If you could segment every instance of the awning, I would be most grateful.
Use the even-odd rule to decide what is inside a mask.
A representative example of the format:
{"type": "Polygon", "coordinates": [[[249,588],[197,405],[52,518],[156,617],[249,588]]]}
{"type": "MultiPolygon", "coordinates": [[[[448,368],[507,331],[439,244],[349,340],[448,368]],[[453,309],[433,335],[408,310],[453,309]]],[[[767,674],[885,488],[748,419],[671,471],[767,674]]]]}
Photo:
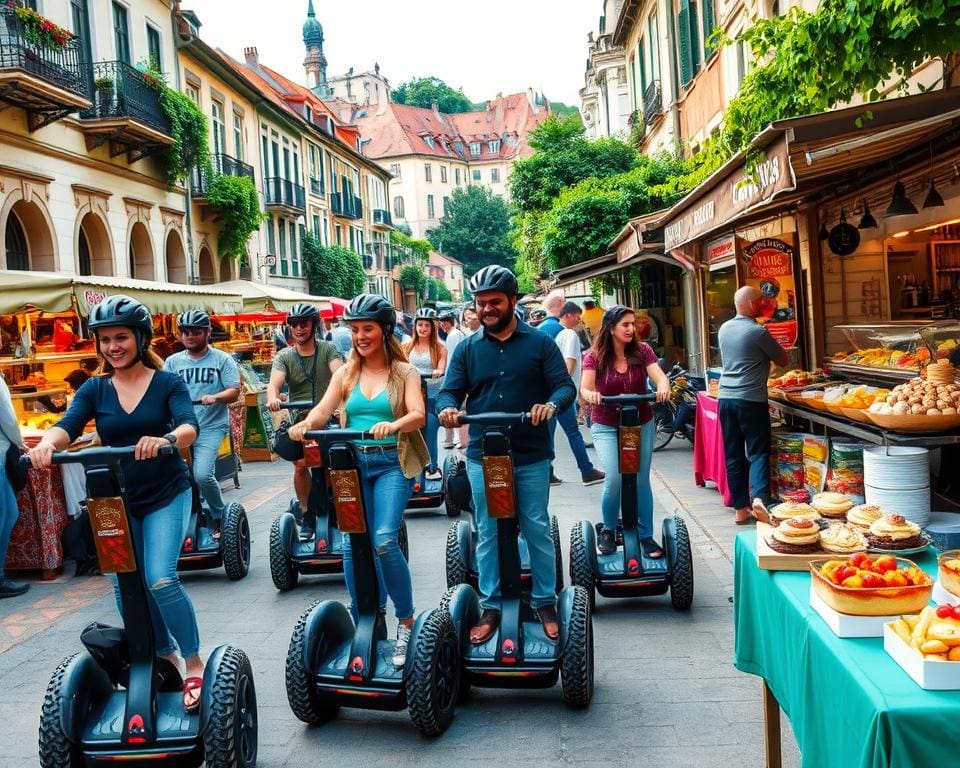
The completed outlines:
{"type": "Polygon", "coordinates": [[[0,314],[7,315],[30,309],[35,309],[47,312],[63,312],[72,309],[72,278],[55,273],[12,270],[0,270],[0,314]]]}
{"type": "Polygon", "coordinates": [[[668,254],[664,254],[662,242],[657,249],[651,244],[649,249],[640,251],[623,261],[618,261],[616,253],[609,253],[604,256],[557,270],[553,274],[557,281],[552,287],[561,288],[585,280],[591,279],[621,270],[636,267],[646,262],[659,262],[675,267],[687,269],[687,265],[668,254]]]}
{"type": "Polygon", "coordinates": [[[239,294],[242,298],[243,312],[256,312],[266,309],[271,309],[281,311],[289,310],[294,304],[301,302],[311,303],[319,308],[321,313],[333,311],[330,302],[327,298],[298,292],[274,285],[262,284],[244,280],[235,280],[214,284],[210,286],[219,290],[239,294]]]}
{"type": "Polygon", "coordinates": [[[288,314],[284,311],[263,310],[259,312],[212,315],[212,319],[231,322],[246,323],[284,323],[288,314]]]}
{"type": "Polygon", "coordinates": [[[324,319],[332,319],[336,317],[341,317],[344,313],[349,302],[346,300],[335,297],[317,297],[318,300],[325,301],[330,305],[330,309],[324,308],[321,309],[321,314],[324,319]]]}
{"type": "Polygon", "coordinates": [[[234,313],[243,309],[243,298],[238,292],[212,286],[198,286],[158,282],[111,276],[82,276],[71,278],[79,312],[84,316],[88,316],[92,307],[114,294],[124,294],[141,302],[154,314],[172,314],[194,309],[201,308],[212,314],[234,313]]]}

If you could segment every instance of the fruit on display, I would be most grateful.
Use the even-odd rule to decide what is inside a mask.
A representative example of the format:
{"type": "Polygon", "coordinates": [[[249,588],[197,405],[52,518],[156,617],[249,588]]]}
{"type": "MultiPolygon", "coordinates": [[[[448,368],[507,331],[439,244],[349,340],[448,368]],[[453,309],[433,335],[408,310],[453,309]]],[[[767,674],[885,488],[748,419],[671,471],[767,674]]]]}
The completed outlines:
{"type": "Polygon", "coordinates": [[[934,661],[960,661],[960,606],[941,605],[935,609],[931,606],[924,607],[918,614],[902,616],[886,625],[902,640],[927,660],[934,661]]]}
{"type": "Polygon", "coordinates": [[[934,580],[911,561],[884,555],[871,559],[865,552],[857,552],[842,560],[815,561],[810,564],[814,591],[828,605],[838,612],[851,615],[886,616],[919,611],[930,601],[934,580]]]}
{"type": "Polygon", "coordinates": [[[859,350],[849,353],[837,353],[830,358],[832,362],[838,363],[871,367],[920,370],[930,362],[931,355],[928,349],[922,347],[914,351],[910,351],[882,348],[870,348],[859,350]]]}
{"type": "Polygon", "coordinates": [[[908,561],[899,561],[910,564],[900,568],[897,558],[890,555],[882,555],[872,560],[865,552],[856,552],[846,560],[829,560],[820,567],[820,574],[835,585],[853,589],[923,585],[932,584],[932,579],[925,571],[908,561]]]}
{"type": "Polygon", "coordinates": [[[949,358],[949,356],[958,348],[958,341],[954,339],[948,339],[938,344],[936,352],[939,359],[949,358]]]}
{"type": "Polygon", "coordinates": [[[823,371],[819,369],[812,371],[806,371],[798,369],[792,369],[784,373],[777,377],[768,378],[768,389],[775,389],[793,387],[805,387],[824,379],[823,371]]]}
{"type": "Polygon", "coordinates": [[[928,379],[918,377],[895,387],[885,399],[876,402],[869,406],[868,412],[889,415],[956,415],[960,406],[960,386],[954,383],[937,383],[928,379]]]}

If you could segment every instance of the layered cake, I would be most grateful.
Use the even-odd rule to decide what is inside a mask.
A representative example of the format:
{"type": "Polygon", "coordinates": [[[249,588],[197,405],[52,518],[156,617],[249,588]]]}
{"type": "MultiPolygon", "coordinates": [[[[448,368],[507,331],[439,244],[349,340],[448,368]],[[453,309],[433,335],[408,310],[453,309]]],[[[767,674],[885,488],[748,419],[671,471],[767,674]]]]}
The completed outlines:
{"type": "Polygon", "coordinates": [[[888,514],[882,516],[871,524],[866,535],[869,546],[874,549],[891,550],[904,550],[923,546],[925,542],[921,535],[920,527],[909,521],[901,515],[888,514]]]}

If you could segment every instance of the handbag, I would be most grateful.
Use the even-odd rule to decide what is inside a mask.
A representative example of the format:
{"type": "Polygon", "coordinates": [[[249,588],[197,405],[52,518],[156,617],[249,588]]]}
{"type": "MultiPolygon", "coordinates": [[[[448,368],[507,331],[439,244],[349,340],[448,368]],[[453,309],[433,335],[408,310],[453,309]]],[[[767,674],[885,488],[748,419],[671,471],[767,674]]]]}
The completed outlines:
{"type": "Polygon", "coordinates": [[[5,470],[7,478],[15,493],[19,493],[26,486],[27,482],[29,468],[20,464],[20,456],[24,454],[16,443],[11,442],[7,450],[5,458],[5,470]]]}

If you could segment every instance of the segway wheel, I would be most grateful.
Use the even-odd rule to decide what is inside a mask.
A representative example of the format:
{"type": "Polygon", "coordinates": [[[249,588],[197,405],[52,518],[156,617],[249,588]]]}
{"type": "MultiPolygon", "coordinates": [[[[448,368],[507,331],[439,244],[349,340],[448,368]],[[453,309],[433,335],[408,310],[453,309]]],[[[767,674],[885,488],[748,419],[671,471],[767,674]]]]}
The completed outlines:
{"type": "Polygon", "coordinates": [[[288,702],[295,716],[305,723],[323,723],[335,717],[339,709],[339,704],[334,699],[321,696],[312,682],[304,663],[304,647],[307,642],[306,633],[306,625],[312,611],[319,605],[321,601],[315,601],[302,613],[292,633],[287,655],[285,671],[285,679],[288,702]]]}
{"type": "Polygon", "coordinates": [[[675,532],[674,536],[676,556],[671,565],[671,580],[670,593],[672,606],[677,610],[688,610],[692,605],[694,593],[694,576],[691,547],[688,530],[682,518],[674,516],[675,532]]]}
{"type": "Polygon", "coordinates": [[[238,580],[244,578],[249,571],[251,544],[249,523],[243,506],[235,502],[227,507],[224,514],[221,538],[221,549],[225,572],[230,580],[238,580]]]}
{"type": "MultiPolygon", "coordinates": [[[[480,614],[479,600],[469,585],[458,584],[447,589],[440,601],[439,609],[448,612],[454,620],[455,627],[465,640],[470,628],[478,621],[480,614]],[[454,606],[454,601],[461,589],[469,590],[472,594],[472,599],[454,606]]],[[[469,696],[471,688],[470,678],[464,667],[462,654],[460,660],[459,687],[458,702],[463,703],[469,696]]]]}
{"type": "Polygon", "coordinates": [[[654,417],[656,434],[655,435],[653,452],[660,450],[667,446],[672,440],[674,436],[673,426],[674,416],[672,409],[668,406],[661,406],[656,408],[654,417]]]}
{"type": "Polygon", "coordinates": [[[443,469],[443,487],[445,511],[448,517],[455,518],[459,516],[462,511],[455,498],[451,485],[451,479],[456,471],[458,458],[452,454],[445,459],[443,469]]]}
{"type": "Polygon", "coordinates": [[[405,560],[409,563],[409,541],[406,520],[401,520],[401,522],[398,533],[398,545],[405,560]]]}
{"type": "Polygon", "coordinates": [[[417,729],[425,736],[437,736],[446,731],[452,721],[459,693],[460,665],[459,644],[453,619],[446,610],[433,610],[428,615],[421,626],[417,637],[412,659],[412,669],[408,670],[405,683],[410,717],[417,729]]]}
{"type": "Polygon", "coordinates": [[[449,589],[459,584],[468,584],[468,565],[459,544],[459,527],[461,522],[457,521],[452,523],[448,531],[446,542],[446,584],[449,589]]]}
{"type": "Polygon", "coordinates": [[[586,591],[574,585],[574,594],[565,643],[561,655],[561,679],[564,700],[570,705],[576,707],[586,707],[592,699],[594,680],[594,665],[592,620],[589,599],[586,591]]]}
{"type": "Polygon", "coordinates": [[[294,588],[298,582],[299,573],[293,564],[292,560],[285,550],[280,528],[281,517],[277,517],[271,526],[269,552],[271,577],[276,588],[281,591],[288,591],[294,588]]]}
{"type": "Polygon", "coordinates": [[[556,593],[559,594],[564,587],[563,559],[558,518],[555,516],[551,516],[551,537],[553,542],[555,553],[556,593]]]}
{"type": "Polygon", "coordinates": [[[249,659],[243,651],[229,645],[220,660],[214,680],[209,716],[203,737],[204,741],[205,764],[210,768],[252,768],[256,763],[258,747],[258,723],[256,694],[252,669],[249,659]]]}
{"type": "Polygon", "coordinates": [[[581,524],[576,524],[571,531],[570,546],[570,572],[572,585],[579,587],[587,593],[591,612],[595,607],[596,596],[594,575],[581,524]]]}
{"type": "Polygon", "coordinates": [[[74,654],[61,662],[51,677],[43,700],[39,730],[39,750],[40,764],[42,768],[79,768],[85,764],[75,744],[71,742],[62,729],[61,712],[65,700],[70,698],[70,694],[63,687],[63,679],[67,669],[78,654],[74,654]]]}

